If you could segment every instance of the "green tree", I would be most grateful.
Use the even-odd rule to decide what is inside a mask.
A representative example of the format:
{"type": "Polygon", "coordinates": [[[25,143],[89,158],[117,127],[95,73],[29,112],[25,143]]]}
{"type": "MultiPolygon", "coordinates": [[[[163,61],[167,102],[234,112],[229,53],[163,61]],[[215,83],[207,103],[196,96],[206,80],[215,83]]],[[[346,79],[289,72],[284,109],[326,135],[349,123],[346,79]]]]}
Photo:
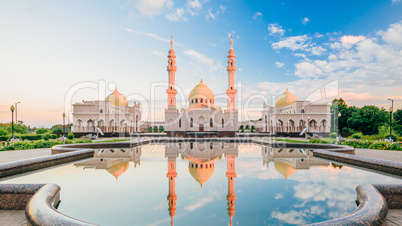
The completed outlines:
{"type": "Polygon", "coordinates": [[[342,98],[338,99],[334,99],[332,103],[331,109],[331,131],[335,132],[342,131],[350,131],[352,128],[349,127],[347,120],[352,117],[352,114],[357,111],[357,107],[353,106],[348,107],[344,100],[342,98]],[[339,113],[341,113],[341,117],[337,117],[339,113]]]}
{"type": "Polygon", "coordinates": [[[380,109],[377,107],[372,105],[368,105],[361,108],[358,108],[356,112],[353,112],[351,118],[347,119],[347,123],[349,127],[357,131],[361,131],[365,135],[369,135],[378,134],[380,126],[387,123],[389,119],[389,114],[384,108],[380,109]]]}
{"type": "Polygon", "coordinates": [[[402,109],[400,109],[396,110],[393,114],[393,124],[392,122],[393,127],[393,131],[395,131],[400,135],[402,136],[402,109]]]}

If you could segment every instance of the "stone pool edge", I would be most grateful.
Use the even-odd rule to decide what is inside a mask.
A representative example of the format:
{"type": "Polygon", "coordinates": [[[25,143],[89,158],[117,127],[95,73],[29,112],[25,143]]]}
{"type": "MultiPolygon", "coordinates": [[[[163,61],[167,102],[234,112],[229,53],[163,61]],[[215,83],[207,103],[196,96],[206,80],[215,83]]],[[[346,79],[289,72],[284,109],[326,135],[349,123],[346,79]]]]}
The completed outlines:
{"type": "MultiPolygon", "coordinates": [[[[322,225],[345,224],[354,222],[362,224],[370,224],[375,223],[381,225],[386,224],[386,219],[388,208],[398,209],[402,208],[402,185],[359,185],[356,189],[358,200],[360,204],[356,210],[345,216],[328,221],[315,223],[310,225],[322,225]],[[377,207],[373,212],[369,207],[373,201],[377,207]],[[393,205],[388,205],[389,201],[393,205]]],[[[371,163],[378,166],[372,169],[389,173],[388,171],[397,172],[402,172],[402,164],[393,164],[394,162],[350,155],[348,154],[354,154],[354,148],[348,146],[328,144],[294,143],[279,142],[270,140],[257,138],[247,139],[228,138],[223,140],[226,142],[246,142],[272,146],[278,148],[301,147],[318,149],[314,151],[313,156],[347,163],[367,168],[371,163]],[[385,167],[390,163],[392,167],[385,167]]],[[[53,207],[55,198],[59,196],[60,186],[53,184],[46,184],[34,194],[31,199],[36,201],[34,203],[36,211],[32,211],[31,201],[26,205],[26,217],[30,225],[41,225],[55,222],[54,217],[58,218],[60,223],[79,225],[94,225],[74,219],[59,212],[53,207]],[[40,217],[36,218],[34,217],[40,213],[40,217]],[[37,219],[37,221],[32,221],[29,219],[37,219]],[[45,191],[41,190],[46,187],[45,191]]],[[[37,158],[37,159],[54,157],[63,155],[67,158],[72,156],[67,155],[85,151],[89,153],[92,157],[95,151],[91,148],[100,148],[136,146],[155,142],[156,143],[183,141],[223,141],[219,139],[204,138],[174,139],[165,138],[161,139],[156,138],[148,139],[148,138],[137,141],[80,144],[60,145],[52,147],[52,154],[59,154],[57,155],[37,158]]],[[[40,164],[40,161],[29,162],[29,160],[24,160],[16,162],[0,164],[0,179],[3,166],[9,164],[23,166],[22,162],[26,161],[28,165],[40,164]]]]}

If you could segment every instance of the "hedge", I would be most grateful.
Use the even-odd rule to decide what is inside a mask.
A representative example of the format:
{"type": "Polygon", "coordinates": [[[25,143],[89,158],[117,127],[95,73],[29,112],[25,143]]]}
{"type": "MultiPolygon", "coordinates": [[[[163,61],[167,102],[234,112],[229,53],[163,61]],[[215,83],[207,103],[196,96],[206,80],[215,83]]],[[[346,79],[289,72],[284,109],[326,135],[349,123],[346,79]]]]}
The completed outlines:
{"type": "MultiPolygon", "coordinates": [[[[35,141],[22,141],[13,143],[6,147],[0,148],[0,151],[15,150],[35,149],[40,148],[50,148],[56,145],[64,144],[62,141],[54,140],[44,141],[46,140],[39,140],[35,141]]],[[[74,143],[92,143],[92,140],[86,139],[84,140],[78,140],[74,143]]],[[[73,143],[72,141],[67,139],[66,144],[70,144],[73,143]]]]}

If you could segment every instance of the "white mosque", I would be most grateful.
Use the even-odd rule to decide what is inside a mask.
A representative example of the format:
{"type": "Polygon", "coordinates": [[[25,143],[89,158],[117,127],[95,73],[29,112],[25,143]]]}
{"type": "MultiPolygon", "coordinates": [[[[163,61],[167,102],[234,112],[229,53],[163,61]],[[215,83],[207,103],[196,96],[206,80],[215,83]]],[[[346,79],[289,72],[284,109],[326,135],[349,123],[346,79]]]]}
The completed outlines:
{"type": "Polygon", "coordinates": [[[260,121],[239,121],[238,110],[236,106],[236,95],[237,91],[235,85],[236,57],[231,37],[226,70],[228,74],[228,85],[226,90],[227,98],[227,105],[226,110],[215,104],[214,92],[202,80],[193,88],[188,97],[189,108],[177,109],[176,104],[175,72],[177,71],[175,52],[173,48],[173,41],[171,37],[171,47],[168,53],[168,67],[167,65],[169,87],[166,91],[167,95],[167,107],[165,111],[165,121],[159,122],[141,121],[141,108],[140,103],[134,102],[134,106],[130,106],[127,98],[116,90],[103,100],[93,101],[84,101],[73,104],[73,132],[92,133],[98,128],[107,133],[123,133],[130,134],[138,132],[161,132],[161,127],[170,136],[181,136],[201,134],[215,136],[234,136],[242,127],[244,131],[253,128],[255,132],[262,132],[274,135],[298,135],[303,129],[308,128],[309,132],[316,133],[322,135],[329,134],[331,123],[330,103],[317,103],[309,101],[301,101],[287,89],[284,93],[277,97],[274,104],[264,103],[260,121]]]}
{"type": "Polygon", "coordinates": [[[189,107],[185,109],[178,110],[176,106],[176,96],[177,92],[175,88],[175,74],[177,70],[175,52],[173,48],[173,41],[171,38],[171,48],[168,55],[168,64],[167,68],[169,79],[169,87],[166,91],[168,98],[168,106],[165,112],[165,130],[168,135],[181,136],[188,134],[199,132],[204,134],[213,133],[219,136],[230,136],[235,134],[238,130],[238,111],[236,107],[236,103],[235,74],[236,69],[235,60],[235,52],[233,48],[233,41],[231,37],[230,48],[228,52],[228,64],[226,68],[228,75],[228,87],[226,91],[227,97],[227,110],[222,110],[221,106],[215,105],[214,93],[212,91],[202,80],[193,88],[188,97],[189,107]]]}

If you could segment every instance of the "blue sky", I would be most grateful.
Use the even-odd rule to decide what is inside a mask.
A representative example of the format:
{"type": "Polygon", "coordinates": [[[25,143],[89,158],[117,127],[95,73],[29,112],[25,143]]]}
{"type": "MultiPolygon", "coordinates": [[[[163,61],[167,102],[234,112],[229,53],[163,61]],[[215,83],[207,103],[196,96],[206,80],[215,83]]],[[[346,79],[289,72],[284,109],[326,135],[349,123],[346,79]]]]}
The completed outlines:
{"type": "MultiPolygon", "coordinates": [[[[90,88],[80,88],[69,97],[69,91],[104,81],[110,89],[116,85],[121,93],[140,100],[148,107],[151,98],[155,103],[155,120],[161,120],[166,103],[164,88],[156,83],[167,81],[167,52],[170,47],[169,40],[172,32],[177,58],[178,70],[176,74],[177,84],[187,96],[203,75],[204,82],[211,87],[216,96],[224,94],[227,82],[226,63],[229,46],[229,33],[233,34],[237,68],[236,79],[241,90],[238,97],[243,103],[255,95],[262,95],[272,101],[272,96],[281,94],[287,88],[302,100],[309,99],[317,100],[311,93],[322,92],[322,87],[332,87],[325,102],[337,95],[344,98],[349,104],[360,106],[371,104],[389,108],[388,98],[394,98],[396,107],[401,108],[402,92],[402,1],[379,1],[178,1],[174,0],[92,1],[0,1],[0,74],[2,81],[0,85],[0,122],[10,121],[9,105],[21,100],[18,118],[33,126],[49,126],[61,122],[61,114],[68,103],[83,100],[102,99],[104,94],[114,90],[102,90],[100,97],[97,90],[90,88]],[[154,92],[149,91],[154,84],[158,85],[154,92]]],[[[254,112],[243,114],[250,118],[259,118],[258,109],[254,112]]],[[[256,108],[261,105],[261,99],[251,101],[256,108]]],[[[142,120],[151,120],[146,112],[142,120]]],[[[220,104],[225,108],[225,100],[221,99],[220,104]]]]}

